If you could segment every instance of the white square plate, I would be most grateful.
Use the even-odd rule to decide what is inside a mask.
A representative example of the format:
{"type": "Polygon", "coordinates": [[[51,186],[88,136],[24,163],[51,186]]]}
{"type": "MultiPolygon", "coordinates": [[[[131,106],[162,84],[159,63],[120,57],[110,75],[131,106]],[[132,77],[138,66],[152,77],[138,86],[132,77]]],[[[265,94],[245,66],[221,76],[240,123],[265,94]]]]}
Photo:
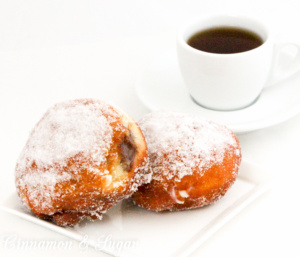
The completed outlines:
{"type": "Polygon", "coordinates": [[[223,225],[254,200],[270,186],[272,179],[271,174],[257,166],[247,161],[243,161],[240,169],[240,173],[236,182],[233,186],[221,200],[214,204],[201,208],[193,210],[177,212],[169,212],[157,213],[145,210],[133,205],[130,200],[126,200],[114,207],[105,214],[102,221],[90,222],[84,222],[72,228],[63,228],[46,221],[37,218],[22,205],[16,194],[13,195],[0,206],[1,209],[37,224],[79,241],[84,245],[86,243],[94,247],[100,252],[109,254],[113,256],[133,256],[148,257],[152,256],[179,257],[187,256],[223,225]]]}

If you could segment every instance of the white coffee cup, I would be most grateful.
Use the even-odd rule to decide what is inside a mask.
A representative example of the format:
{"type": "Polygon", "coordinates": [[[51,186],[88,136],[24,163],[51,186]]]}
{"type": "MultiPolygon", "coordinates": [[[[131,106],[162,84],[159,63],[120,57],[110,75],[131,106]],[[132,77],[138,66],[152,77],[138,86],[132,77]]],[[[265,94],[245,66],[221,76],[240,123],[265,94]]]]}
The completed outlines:
{"type": "Polygon", "coordinates": [[[295,42],[275,42],[269,29],[261,22],[253,18],[249,17],[233,15],[217,15],[190,21],[180,27],[177,36],[177,52],[179,65],[182,76],[185,83],[191,96],[197,104],[210,109],[227,111],[244,108],[254,103],[261,93],[264,87],[271,85],[292,75],[300,69],[300,45],[295,42]],[[222,54],[205,52],[194,48],[188,45],[187,42],[191,36],[200,31],[220,26],[224,27],[237,27],[252,31],[260,36],[263,40],[263,44],[256,48],[245,52],[228,54],[222,54]],[[278,57],[283,48],[288,45],[292,45],[297,49],[297,53],[290,65],[278,74],[278,57]]]}

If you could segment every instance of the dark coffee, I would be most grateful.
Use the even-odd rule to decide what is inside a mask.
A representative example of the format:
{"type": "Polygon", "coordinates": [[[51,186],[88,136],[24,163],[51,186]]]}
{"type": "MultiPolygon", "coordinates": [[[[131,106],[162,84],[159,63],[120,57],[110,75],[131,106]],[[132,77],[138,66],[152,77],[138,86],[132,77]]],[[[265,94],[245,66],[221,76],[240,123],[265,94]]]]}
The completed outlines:
{"type": "Polygon", "coordinates": [[[248,51],[258,47],[263,44],[263,40],[260,36],[253,32],[245,29],[234,27],[216,27],[205,30],[199,32],[190,37],[190,38],[187,42],[190,46],[196,49],[207,52],[212,53],[226,54],[237,53],[248,51]]]}

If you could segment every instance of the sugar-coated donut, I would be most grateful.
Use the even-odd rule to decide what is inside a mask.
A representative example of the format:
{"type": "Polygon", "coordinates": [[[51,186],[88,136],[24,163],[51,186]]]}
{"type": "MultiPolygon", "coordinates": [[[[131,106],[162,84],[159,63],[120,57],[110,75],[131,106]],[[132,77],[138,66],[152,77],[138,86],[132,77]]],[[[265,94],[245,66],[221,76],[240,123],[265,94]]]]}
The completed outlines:
{"type": "Polygon", "coordinates": [[[24,204],[38,217],[51,220],[60,226],[71,226],[77,224],[81,219],[86,218],[96,219],[101,218],[101,214],[121,200],[130,196],[142,184],[149,181],[151,176],[144,167],[148,162],[146,143],[139,127],[130,117],[120,110],[99,100],[91,99],[78,99],[57,104],[48,110],[34,128],[17,162],[15,174],[15,181],[18,194],[24,204]]]}
{"type": "Polygon", "coordinates": [[[161,112],[154,112],[145,116],[139,123],[148,145],[149,165],[153,173],[151,182],[141,186],[137,192],[133,195],[134,202],[140,206],[154,211],[173,210],[180,210],[196,208],[209,204],[218,200],[224,195],[236,179],[241,159],[241,151],[238,139],[231,131],[224,126],[194,116],[172,112],[165,111],[161,112]]]}

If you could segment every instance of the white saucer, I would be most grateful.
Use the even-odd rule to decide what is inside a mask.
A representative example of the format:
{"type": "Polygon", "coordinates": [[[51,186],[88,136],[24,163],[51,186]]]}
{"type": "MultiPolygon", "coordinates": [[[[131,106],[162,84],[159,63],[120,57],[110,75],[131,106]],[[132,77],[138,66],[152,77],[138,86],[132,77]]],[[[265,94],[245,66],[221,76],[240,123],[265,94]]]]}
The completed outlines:
{"type": "Polygon", "coordinates": [[[268,127],[285,121],[293,117],[300,112],[300,75],[295,76],[275,86],[265,88],[256,102],[252,105],[243,109],[235,111],[216,111],[207,109],[196,104],[191,98],[183,82],[178,66],[176,52],[174,49],[154,59],[137,81],[136,87],[137,93],[142,102],[151,110],[167,109],[170,110],[195,114],[200,116],[226,125],[236,133],[241,133],[248,132],[268,127]]]}

